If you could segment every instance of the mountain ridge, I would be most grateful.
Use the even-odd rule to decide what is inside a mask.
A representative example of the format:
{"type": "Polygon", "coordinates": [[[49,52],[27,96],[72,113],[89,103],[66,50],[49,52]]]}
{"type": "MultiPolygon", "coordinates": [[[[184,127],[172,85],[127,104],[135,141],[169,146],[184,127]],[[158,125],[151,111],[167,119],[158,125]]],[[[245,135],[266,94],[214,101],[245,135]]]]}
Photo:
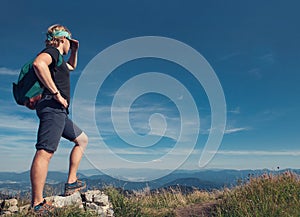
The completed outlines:
{"type": "MultiPolygon", "coordinates": [[[[251,176],[259,176],[265,173],[270,173],[277,174],[288,170],[300,174],[300,169],[270,170],[236,170],[227,169],[223,170],[178,170],[158,179],[149,181],[130,181],[122,180],[122,178],[115,178],[101,172],[97,175],[86,176],[82,170],[78,173],[78,178],[86,180],[89,189],[98,188],[102,188],[110,186],[127,190],[142,190],[148,188],[153,189],[166,188],[172,186],[179,186],[190,187],[205,190],[220,189],[226,187],[233,187],[242,181],[246,181],[251,176]]],[[[0,192],[9,192],[14,193],[22,191],[29,191],[31,187],[30,182],[30,175],[29,171],[19,173],[13,172],[0,172],[0,192]]],[[[49,171],[46,182],[48,186],[56,189],[55,192],[60,192],[67,177],[67,172],[49,171]]],[[[92,170],[87,173],[93,174],[92,170]]],[[[142,172],[142,170],[136,172],[142,172]]],[[[122,174],[126,174],[126,170],[125,172],[122,174]]]]}

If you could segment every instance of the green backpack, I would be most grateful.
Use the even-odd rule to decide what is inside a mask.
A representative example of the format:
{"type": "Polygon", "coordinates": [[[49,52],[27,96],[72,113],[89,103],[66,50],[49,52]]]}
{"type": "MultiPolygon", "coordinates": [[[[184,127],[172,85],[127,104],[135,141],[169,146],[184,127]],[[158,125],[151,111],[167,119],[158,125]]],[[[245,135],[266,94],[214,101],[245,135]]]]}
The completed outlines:
{"type": "MultiPolygon", "coordinates": [[[[25,106],[30,109],[34,110],[37,102],[38,101],[42,98],[42,94],[44,90],[44,88],[42,84],[39,80],[34,70],[33,65],[35,58],[34,58],[23,66],[20,71],[17,83],[13,83],[13,95],[15,100],[17,104],[24,106],[25,106]]],[[[59,58],[57,63],[57,67],[61,65],[63,61],[63,57],[59,53],[59,58]]]]}

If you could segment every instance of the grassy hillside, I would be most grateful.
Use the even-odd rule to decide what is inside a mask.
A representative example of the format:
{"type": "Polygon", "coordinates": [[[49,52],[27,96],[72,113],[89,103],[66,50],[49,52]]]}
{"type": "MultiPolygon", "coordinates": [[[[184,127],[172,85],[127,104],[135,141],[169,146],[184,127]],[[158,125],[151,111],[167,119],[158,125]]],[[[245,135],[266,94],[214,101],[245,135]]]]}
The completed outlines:
{"type": "MultiPolygon", "coordinates": [[[[300,217],[300,177],[294,173],[290,172],[283,172],[285,173],[275,175],[269,174],[265,174],[259,177],[249,176],[247,180],[241,180],[240,185],[230,189],[226,188],[221,190],[209,191],[203,191],[197,190],[187,193],[176,187],[154,191],[147,189],[130,193],[111,187],[106,188],[105,191],[109,196],[114,208],[115,217],[157,217],[174,216],[183,217],[187,216],[230,217],[300,217]]],[[[93,216],[93,213],[88,213],[83,210],[71,208],[56,210],[53,216],[93,216]]],[[[23,215],[14,215],[18,217],[23,215]]]]}
{"type": "Polygon", "coordinates": [[[268,216],[273,217],[283,217],[287,216],[292,217],[300,217],[300,180],[299,176],[291,172],[287,172],[277,175],[268,174],[258,177],[249,177],[249,179],[232,189],[225,189],[221,191],[215,191],[209,192],[196,190],[191,193],[186,195],[175,189],[165,190],[155,193],[146,191],[142,192],[137,192],[133,195],[125,196],[113,188],[108,188],[107,191],[115,208],[114,209],[116,217],[120,216],[124,217],[129,216],[181,216],[203,216],[234,217],[251,217],[255,216],[260,217],[264,217],[268,216]]]}
{"type": "Polygon", "coordinates": [[[219,204],[216,208],[217,214],[216,216],[228,217],[237,216],[249,217],[256,216],[289,217],[300,217],[300,180],[298,175],[290,172],[286,172],[280,175],[266,174],[257,178],[251,177],[249,182],[243,185],[230,190],[226,189],[223,193],[223,197],[219,204]]]}

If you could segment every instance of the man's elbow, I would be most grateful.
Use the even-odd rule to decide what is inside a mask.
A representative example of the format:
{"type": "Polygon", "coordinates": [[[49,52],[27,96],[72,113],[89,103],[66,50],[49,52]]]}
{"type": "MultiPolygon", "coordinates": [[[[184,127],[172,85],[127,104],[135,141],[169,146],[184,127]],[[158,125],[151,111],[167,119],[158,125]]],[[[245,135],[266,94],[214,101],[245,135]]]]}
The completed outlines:
{"type": "Polygon", "coordinates": [[[67,65],[67,66],[70,71],[74,71],[76,69],[76,65],[73,65],[68,62],[67,65]]]}
{"type": "Polygon", "coordinates": [[[40,74],[40,73],[42,70],[44,64],[40,61],[35,60],[32,65],[35,72],[40,74]]]}

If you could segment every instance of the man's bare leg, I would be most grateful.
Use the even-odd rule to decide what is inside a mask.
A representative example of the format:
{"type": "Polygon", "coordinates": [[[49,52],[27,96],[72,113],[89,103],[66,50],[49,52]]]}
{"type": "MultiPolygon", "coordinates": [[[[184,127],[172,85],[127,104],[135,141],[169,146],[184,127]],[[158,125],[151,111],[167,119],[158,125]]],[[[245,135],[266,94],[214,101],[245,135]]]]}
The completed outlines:
{"type": "Polygon", "coordinates": [[[39,204],[44,201],[43,195],[43,191],[48,171],[49,162],[53,155],[53,153],[50,153],[44,150],[37,150],[32,163],[30,174],[32,190],[32,206],[35,206],[39,204]]]}
{"type": "Polygon", "coordinates": [[[77,179],[77,171],[81,160],[85,149],[88,143],[88,139],[87,135],[83,132],[74,140],[75,145],[72,150],[70,155],[69,164],[69,168],[68,183],[72,183],[76,181],[77,179]]]}

